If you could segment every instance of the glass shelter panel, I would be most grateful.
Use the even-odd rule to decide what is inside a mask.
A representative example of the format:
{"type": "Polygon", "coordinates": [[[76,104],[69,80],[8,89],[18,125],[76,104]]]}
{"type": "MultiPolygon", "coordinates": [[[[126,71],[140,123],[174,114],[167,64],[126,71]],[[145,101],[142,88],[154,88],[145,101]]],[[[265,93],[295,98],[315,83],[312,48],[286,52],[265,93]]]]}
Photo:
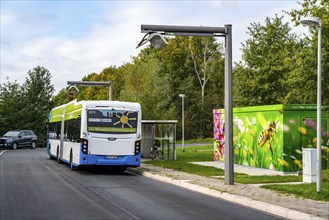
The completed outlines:
{"type": "Polygon", "coordinates": [[[177,121],[166,121],[160,120],[162,121],[142,121],[142,156],[145,158],[157,159],[166,160],[176,160],[176,125],[177,121]]]}

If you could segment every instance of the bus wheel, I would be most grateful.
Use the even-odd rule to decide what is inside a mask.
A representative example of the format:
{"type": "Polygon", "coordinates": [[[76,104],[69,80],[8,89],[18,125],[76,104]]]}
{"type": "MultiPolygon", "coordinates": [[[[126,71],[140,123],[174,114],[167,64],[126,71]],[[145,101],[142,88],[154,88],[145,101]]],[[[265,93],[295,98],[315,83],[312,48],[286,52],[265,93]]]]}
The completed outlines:
{"type": "Polygon", "coordinates": [[[61,162],[59,155],[59,147],[57,147],[57,150],[56,159],[58,163],[62,163],[61,162]]]}
{"type": "Polygon", "coordinates": [[[69,162],[71,170],[73,171],[77,170],[77,166],[76,168],[73,164],[73,156],[72,151],[71,149],[70,156],[70,164],[69,162]]]}

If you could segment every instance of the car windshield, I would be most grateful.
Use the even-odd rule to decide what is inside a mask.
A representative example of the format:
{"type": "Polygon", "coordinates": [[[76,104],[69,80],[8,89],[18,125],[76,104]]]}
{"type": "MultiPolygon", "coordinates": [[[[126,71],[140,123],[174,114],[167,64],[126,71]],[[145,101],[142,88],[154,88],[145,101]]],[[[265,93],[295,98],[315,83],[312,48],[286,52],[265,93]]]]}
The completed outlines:
{"type": "Polygon", "coordinates": [[[19,135],[19,131],[9,131],[3,136],[6,137],[18,137],[19,135]]]}

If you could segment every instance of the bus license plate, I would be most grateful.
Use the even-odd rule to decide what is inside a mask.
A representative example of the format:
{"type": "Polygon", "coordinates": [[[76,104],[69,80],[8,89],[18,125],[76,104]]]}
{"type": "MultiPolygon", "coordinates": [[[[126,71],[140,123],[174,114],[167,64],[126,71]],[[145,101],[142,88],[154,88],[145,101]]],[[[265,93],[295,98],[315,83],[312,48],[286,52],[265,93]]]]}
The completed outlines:
{"type": "Polygon", "coordinates": [[[106,159],[117,159],[117,156],[113,156],[109,155],[111,156],[106,156],[106,159]]]}

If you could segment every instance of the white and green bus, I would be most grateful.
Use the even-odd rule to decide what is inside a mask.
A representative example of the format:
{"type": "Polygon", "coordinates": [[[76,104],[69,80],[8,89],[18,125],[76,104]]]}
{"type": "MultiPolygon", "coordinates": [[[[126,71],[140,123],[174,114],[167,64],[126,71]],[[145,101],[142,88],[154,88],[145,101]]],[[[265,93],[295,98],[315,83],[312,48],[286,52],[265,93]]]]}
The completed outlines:
{"type": "Polygon", "coordinates": [[[55,159],[59,162],[69,163],[72,170],[80,166],[91,165],[112,166],[117,169],[124,170],[128,167],[136,167],[140,166],[141,150],[141,107],[139,103],[124,102],[116,101],[78,101],[75,100],[52,109],[49,115],[48,123],[47,152],[51,159],[55,159]]]}

